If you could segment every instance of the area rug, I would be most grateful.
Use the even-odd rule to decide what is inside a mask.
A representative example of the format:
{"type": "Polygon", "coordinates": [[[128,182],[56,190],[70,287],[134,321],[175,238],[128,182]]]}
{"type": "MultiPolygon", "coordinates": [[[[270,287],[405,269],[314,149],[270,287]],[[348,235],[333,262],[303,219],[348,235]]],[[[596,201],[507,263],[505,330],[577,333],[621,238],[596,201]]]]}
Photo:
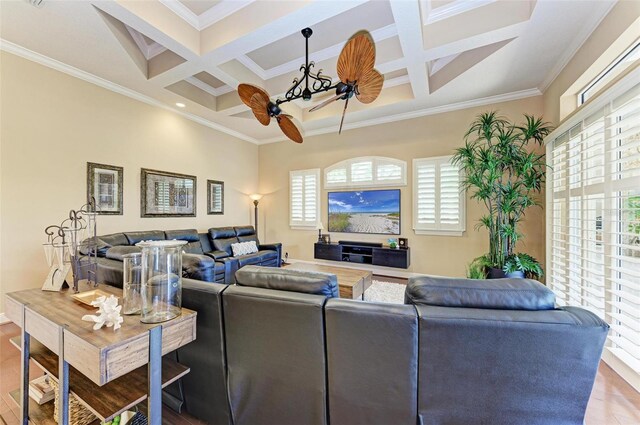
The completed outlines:
{"type": "Polygon", "coordinates": [[[365,292],[364,297],[365,301],[400,304],[404,304],[404,294],[406,285],[395,283],[376,280],[372,280],[372,284],[365,292]]]}

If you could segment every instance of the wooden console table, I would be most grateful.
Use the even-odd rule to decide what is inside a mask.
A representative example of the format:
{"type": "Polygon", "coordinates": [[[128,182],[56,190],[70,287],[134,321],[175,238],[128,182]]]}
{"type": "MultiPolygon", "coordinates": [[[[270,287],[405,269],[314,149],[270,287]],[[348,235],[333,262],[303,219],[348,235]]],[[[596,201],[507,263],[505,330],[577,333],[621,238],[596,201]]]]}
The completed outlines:
{"type": "MultiPolygon", "coordinates": [[[[55,424],[53,416],[53,400],[40,406],[29,398],[29,359],[58,381],[60,406],[58,410],[58,425],[69,424],[68,412],[69,391],[102,422],[106,422],[148,398],[149,425],[160,425],[162,421],[162,388],[188,373],[190,369],[169,359],[162,359],[163,355],[187,344],[196,339],[196,312],[182,308],[182,315],[170,321],[158,324],[141,324],[139,316],[125,316],[121,328],[115,332],[112,328],[92,329],[93,322],[81,321],[82,315],[95,313],[96,308],[79,303],[71,297],[72,291],[46,292],[39,289],[33,289],[6,294],[6,316],[22,328],[22,336],[12,341],[22,351],[21,374],[21,388],[11,393],[21,407],[21,424],[55,424]]],[[[101,284],[100,289],[122,299],[122,290],[101,284]]]]}

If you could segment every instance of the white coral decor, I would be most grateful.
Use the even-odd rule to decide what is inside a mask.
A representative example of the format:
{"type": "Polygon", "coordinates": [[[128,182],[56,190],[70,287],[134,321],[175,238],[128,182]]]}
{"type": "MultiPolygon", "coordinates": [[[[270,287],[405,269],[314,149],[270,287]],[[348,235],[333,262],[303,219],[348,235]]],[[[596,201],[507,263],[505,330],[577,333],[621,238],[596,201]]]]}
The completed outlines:
{"type": "Polygon", "coordinates": [[[118,306],[118,300],[115,296],[111,295],[109,297],[101,296],[91,302],[91,306],[98,307],[97,315],[84,315],[81,320],[95,322],[93,329],[97,330],[101,328],[105,325],[109,327],[113,326],[114,331],[120,328],[124,319],[121,317],[120,313],[122,306],[118,306]]]}

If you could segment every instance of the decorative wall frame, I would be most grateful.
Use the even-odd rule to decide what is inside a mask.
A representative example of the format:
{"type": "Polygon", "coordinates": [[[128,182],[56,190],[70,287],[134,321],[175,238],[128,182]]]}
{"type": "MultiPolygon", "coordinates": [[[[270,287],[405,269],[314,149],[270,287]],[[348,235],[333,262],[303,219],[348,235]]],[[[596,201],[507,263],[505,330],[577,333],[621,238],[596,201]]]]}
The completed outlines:
{"type": "Polygon", "coordinates": [[[194,176],[148,169],[141,169],[141,217],[196,217],[196,208],[197,178],[194,176]]]}
{"type": "Polygon", "coordinates": [[[87,203],[90,203],[92,199],[95,199],[95,207],[97,214],[106,215],[123,215],[123,167],[87,162],[87,203]]]}
{"type": "Polygon", "coordinates": [[[207,180],[207,214],[214,215],[220,215],[224,214],[224,182],[215,180],[207,180]]]}

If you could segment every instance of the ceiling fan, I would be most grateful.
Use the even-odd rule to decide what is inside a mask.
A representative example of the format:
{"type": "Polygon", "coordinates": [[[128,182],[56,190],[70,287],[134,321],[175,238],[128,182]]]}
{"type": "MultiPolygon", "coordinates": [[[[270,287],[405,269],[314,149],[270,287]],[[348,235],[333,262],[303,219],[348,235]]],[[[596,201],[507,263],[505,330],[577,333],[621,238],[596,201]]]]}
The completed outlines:
{"type": "Polygon", "coordinates": [[[383,84],[383,76],[374,68],[375,62],[375,46],[368,32],[360,32],[353,36],[344,46],[339,56],[337,64],[337,73],[340,81],[333,85],[331,78],[322,74],[322,70],[312,74],[311,68],[315,66],[315,62],[309,62],[308,53],[308,41],[313,32],[310,28],[306,28],[301,31],[306,40],[305,64],[301,65],[300,70],[304,72],[301,78],[294,78],[292,87],[285,93],[285,99],[279,98],[272,102],[267,92],[259,87],[243,83],[238,86],[238,93],[243,103],[250,107],[257,120],[264,125],[269,125],[271,118],[276,118],[278,124],[283,132],[288,138],[297,143],[303,143],[302,136],[289,115],[282,112],[280,105],[301,98],[306,101],[312,100],[312,95],[335,89],[335,95],[316,106],[310,109],[310,113],[339,100],[345,100],[339,131],[340,135],[343,125],[344,119],[349,101],[354,95],[362,103],[368,104],[373,102],[380,94],[383,84]],[[309,82],[310,78],[312,80],[310,89],[309,82]]]}

